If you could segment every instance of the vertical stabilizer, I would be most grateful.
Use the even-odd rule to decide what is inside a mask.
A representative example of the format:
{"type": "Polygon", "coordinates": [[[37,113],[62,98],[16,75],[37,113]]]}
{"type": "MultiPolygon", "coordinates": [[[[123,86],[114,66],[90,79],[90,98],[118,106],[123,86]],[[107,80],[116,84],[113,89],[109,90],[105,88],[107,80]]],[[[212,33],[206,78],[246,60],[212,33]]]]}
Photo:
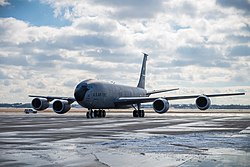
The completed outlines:
{"type": "Polygon", "coordinates": [[[146,68],[147,55],[148,56],[145,52],[144,54],[143,52],[144,56],[142,64],[140,76],[139,81],[137,87],[139,87],[145,89],[145,82],[146,68]]]}

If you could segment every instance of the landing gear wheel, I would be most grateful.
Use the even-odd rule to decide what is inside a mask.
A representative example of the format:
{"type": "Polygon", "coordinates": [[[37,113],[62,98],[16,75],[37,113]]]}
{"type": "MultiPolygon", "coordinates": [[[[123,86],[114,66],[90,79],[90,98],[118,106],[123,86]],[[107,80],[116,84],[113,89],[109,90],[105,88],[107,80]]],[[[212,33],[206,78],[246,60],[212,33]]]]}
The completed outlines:
{"type": "Polygon", "coordinates": [[[106,111],[104,110],[98,109],[100,110],[90,110],[86,112],[86,116],[88,119],[91,118],[101,118],[106,116],[106,111]]]}
{"type": "Polygon", "coordinates": [[[134,110],[133,113],[133,117],[144,117],[145,115],[145,114],[144,110],[134,110]]]}
{"type": "Polygon", "coordinates": [[[145,115],[145,114],[144,110],[138,110],[138,117],[144,117],[145,115]]]}
{"type": "Polygon", "coordinates": [[[88,119],[92,117],[90,117],[90,112],[88,110],[86,113],[86,116],[88,119]]]}
{"type": "Polygon", "coordinates": [[[106,117],[106,111],[105,110],[101,110],[101,115],[103,118],[106,117]]]}
{"type": "Polygon", "coordinates": [[[99,118],[103,117],[102,114],[102,110],[98,110],[98,117],[101,117],[99,118]]]}
{"type": "Polygon", "coordinates": [[[94,118],[99,117],[99,110],[94,110],[94,118]]]}
{"type": "Polygon", "coordinates": [[[90,112],[90,118],[95,118],[94,111],[92,109],[90,112]]]}
{"type": "Polygon", "coordinates": [[[139,116],[138,111],[139,110],[134,110],[133,113],[133,117],[138,117],[139,116]]]}
{"type": "Polygon", "coordinates": [[[99,110],[98,111],[98,115],[97,113],[98,116],[96,117],[103,118],[106,116],[106,111],[101,109],[99,110]]]}

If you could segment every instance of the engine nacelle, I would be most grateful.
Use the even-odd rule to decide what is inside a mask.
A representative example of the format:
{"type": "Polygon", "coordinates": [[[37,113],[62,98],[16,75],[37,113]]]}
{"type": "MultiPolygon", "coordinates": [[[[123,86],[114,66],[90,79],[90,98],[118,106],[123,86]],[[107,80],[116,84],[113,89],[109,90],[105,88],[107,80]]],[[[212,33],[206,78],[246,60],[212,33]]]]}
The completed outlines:
{"type": "Polygon", "coordinates": [[[169,102],[165,99],[160,98],[156,99],[153,103],[153,107],[156,113],[162,114],[168,111],[169,109],[169,102]]]}
{"type": "Polygon", "coordinates": [[[197,108],[201,110],[205,110],[209,108],[211,104],[211,102],[210,98],[204,95],[200,95],[196,100],[196,104],[197,108]]]}
{"type": "Polygon", "coordinates": [[[53,111],[57,113],[58,114],[64,114],[70,110],[71,108],[71,104],[68,103],[70,102],[63,100],[56,100],[55,102],[54,100],[52,107],[53,105],[53,111]]]}
{"type": "Polygon", "coordinates": [[[36,110],[43,110],[48,108],[49,107],[49,103],[47,99],[39,98],[34,98],[31,103],[32,107],[36,110]]]}

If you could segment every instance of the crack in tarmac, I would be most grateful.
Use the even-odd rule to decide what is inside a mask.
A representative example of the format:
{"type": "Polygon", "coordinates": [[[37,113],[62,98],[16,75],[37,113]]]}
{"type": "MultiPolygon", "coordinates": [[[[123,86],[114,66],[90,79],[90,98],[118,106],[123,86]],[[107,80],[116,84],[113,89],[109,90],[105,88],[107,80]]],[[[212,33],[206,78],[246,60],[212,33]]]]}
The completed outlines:
{"type": "Polygon", "coordinates": [[[100,160],[97,156],[96,154],[92,153],[91,154],[95,157],[95,161],[101,164],[102,165],[104,165],[106,167],[111,167],[109,165],[105,163],[100,161],[100,160]]]}

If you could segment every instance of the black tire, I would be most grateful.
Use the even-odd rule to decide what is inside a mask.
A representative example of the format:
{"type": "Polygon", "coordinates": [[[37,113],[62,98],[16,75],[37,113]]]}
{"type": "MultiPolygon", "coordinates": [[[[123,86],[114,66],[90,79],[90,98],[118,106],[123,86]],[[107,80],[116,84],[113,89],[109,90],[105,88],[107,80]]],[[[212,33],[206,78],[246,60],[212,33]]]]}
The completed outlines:
{"type": "Polygon", "coordinates": [[[90,111],[90,118],[95,118],[94,111],[90,111]]]}
{"type": "Polygon", "coordinates": [[[99,117],[99,111],[98,110],[94,110],[94,116],[95,118],[99,117]]]}
{"type": "Polygon", "coordinates": [[[98,117],[101,117],[99,118],[103,117],[102,114],[102,110],[98,110],[98,117]]]}
{"type": "Polygon", "coordinates": [[[102,110],[102,116],[103,118],[106,117],[106,111],[104,110],[102,110]]]}
{"type": "Polygon", "coordinates": [[[139,110],[138,113],[139,118],[140,117],[144,117],[145,115],[145,114],[144,110],[139,110]]]}
{"type": "Polygon", "coordinates": [[[86,117],[87,119],[92,118],[90,116],[90,112],[88,112],[90,111],[86,112],[86,117]]]}
{"type": "Polygon", "coordinates": [[[139,115],[138,114],[138,110],[134,110],[133,113],[133,117],[138,117],[139,115]]]}

